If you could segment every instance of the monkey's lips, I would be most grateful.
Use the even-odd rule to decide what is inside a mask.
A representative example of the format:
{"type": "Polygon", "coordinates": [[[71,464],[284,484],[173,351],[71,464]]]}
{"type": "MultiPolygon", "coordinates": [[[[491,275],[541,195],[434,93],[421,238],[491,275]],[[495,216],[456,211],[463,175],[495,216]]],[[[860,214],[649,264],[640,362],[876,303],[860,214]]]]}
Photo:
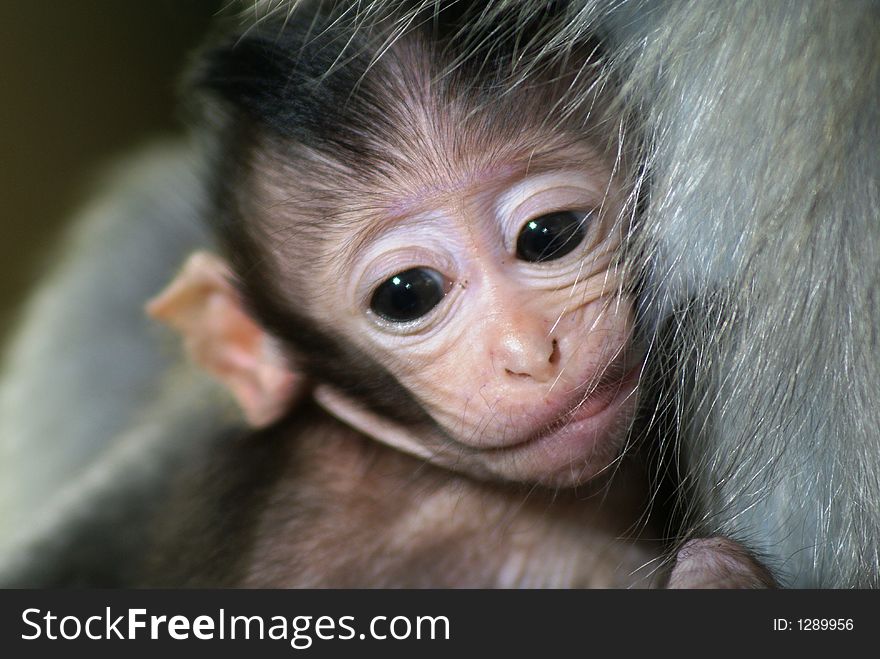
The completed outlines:
{"type": "Polygon", "coordinates": [[[574,404],[567,405],[562,413],[525,439],[509,445],[489,450],[507,465],[505,471],[514,468],[517,480],[529,480],[555,486],[576,485],[590,479],[611,463],[618,455],[634,418],[638,398],[637,387],[643,365],[639,364],[620,374],[623,369],[613,369],[617,373],[610,373],[588,394],[581,393],[574,404]]]}

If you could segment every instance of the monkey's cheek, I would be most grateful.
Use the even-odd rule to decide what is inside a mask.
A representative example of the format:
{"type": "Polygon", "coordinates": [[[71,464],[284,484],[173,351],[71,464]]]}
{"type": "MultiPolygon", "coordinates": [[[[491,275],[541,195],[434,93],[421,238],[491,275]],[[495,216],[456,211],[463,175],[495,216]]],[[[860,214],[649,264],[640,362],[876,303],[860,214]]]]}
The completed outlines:
{"type": "Polygon", "coordinates": [[[639,369],[635,369],[624,379],[600,411],[586,407],[583,416],[575,415],[569,422],[524,444],[495,452],[493,457],[498,460],[493,466],[495,471],[509,479],[552,487],[573,487],[587,482],[607,469],[621,454],[637,411],[639,369]]]}

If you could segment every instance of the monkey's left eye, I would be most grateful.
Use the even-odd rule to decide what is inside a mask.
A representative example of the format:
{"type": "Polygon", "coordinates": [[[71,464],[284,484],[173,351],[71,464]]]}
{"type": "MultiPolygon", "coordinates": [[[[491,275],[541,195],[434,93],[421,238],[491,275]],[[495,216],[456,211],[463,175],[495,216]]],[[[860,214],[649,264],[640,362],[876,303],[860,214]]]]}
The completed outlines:
{"type": "Polygon", "coordinates": [[[446,294],[445,277],[435,270],[424,268],[414,268],[397,274],[379,285],[373,294],[370,303],[371,310],[385,320],[395,323],[403,323],[415,320],[425,315],[441,301],[446,294]]]}
{"type": "Polygon", "coordinates": [[[529,262],[546,262],[561,258],[575,249],[583,240],[586,234],[585,220],[589,214],[584,212],[566,211],[557,211],[529,220],[522,228],[517,239],[516,252],[517,258],[529,262]]]}

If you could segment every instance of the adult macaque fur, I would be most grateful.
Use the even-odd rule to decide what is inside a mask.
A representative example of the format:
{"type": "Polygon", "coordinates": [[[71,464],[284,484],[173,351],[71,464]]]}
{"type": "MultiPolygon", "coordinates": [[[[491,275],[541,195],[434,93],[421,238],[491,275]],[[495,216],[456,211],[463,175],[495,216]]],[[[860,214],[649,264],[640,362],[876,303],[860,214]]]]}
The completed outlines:
{"type": "Polygon", "coordinates": [[[69,236],[58,248],[56,260],[23,312],[19,327],[5,349],[0,399],[0,584],[23,587],[88,585],[123,586],[135,579],[136,559],[149,539],[149,520],[161,506],[176,469],[209,444],[241,425],[238,413],[210,380],[180,361],[177,350],[167,350],[167,337],[143,315],[143,303],[165,284],[189,252],[215,246],[204,219],[206,197],[204,160],[190,141],[152,146],[126,161],[121,171],[76,219],[69,236]]]}

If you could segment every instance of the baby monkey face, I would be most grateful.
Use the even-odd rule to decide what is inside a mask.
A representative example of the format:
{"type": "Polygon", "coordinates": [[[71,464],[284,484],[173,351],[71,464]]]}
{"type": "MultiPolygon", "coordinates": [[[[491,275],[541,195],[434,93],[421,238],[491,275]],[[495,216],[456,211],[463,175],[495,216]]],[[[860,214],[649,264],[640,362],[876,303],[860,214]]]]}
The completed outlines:
{"type": "Polygon", "coordinates": [[[456,44],[463,17],[451,14],[441,39],[436,15],[422,29],[402,30],[390,23],[354,42],[333,25],[269,26],[220,47],[201,75],[210,99],[223,101],[225,111],[216,116],[230,156],[216,183],[219,224],[241,294],[237,300],[216,272],[210,280],[232,309],[197,338],[198,357],[227,381],[252,423],[266,425],[295,405],[300,377],[327,410],[368,436],[452,469],[485,478],[560,486],[585,483],[617,458],[633,421],[642,355],[632,347],[633,308],[618,267],[626,227],[620,170],[625,170],[624,128],[602,96],[610,81],[597,79],[596,43],[579,44],[568,59],[542,62],[526,78],[515,65],[524,51],[500,52],[456,44]]]}
{"type": "Polygon", "coordinates": [[[399,446],[449,468],[502,479],[562,486],[584,483],[610,465],[619,453],[634,416],[642,355],[632,347],[633,302],[622,292],[622,278],[615,260],[620,247],[622,197],[609,168],[586,147],[549,162],[514,162],[453,178],[427,177],[417,185],[397,187],[392,202],[365,218],[351,241],[328,260],[339,264],[319,286],[343,303],[341,308],[313,309],[362,351],[375,357],[408,390],[436,425],[420,431],[418,445],[399,446]]]}

